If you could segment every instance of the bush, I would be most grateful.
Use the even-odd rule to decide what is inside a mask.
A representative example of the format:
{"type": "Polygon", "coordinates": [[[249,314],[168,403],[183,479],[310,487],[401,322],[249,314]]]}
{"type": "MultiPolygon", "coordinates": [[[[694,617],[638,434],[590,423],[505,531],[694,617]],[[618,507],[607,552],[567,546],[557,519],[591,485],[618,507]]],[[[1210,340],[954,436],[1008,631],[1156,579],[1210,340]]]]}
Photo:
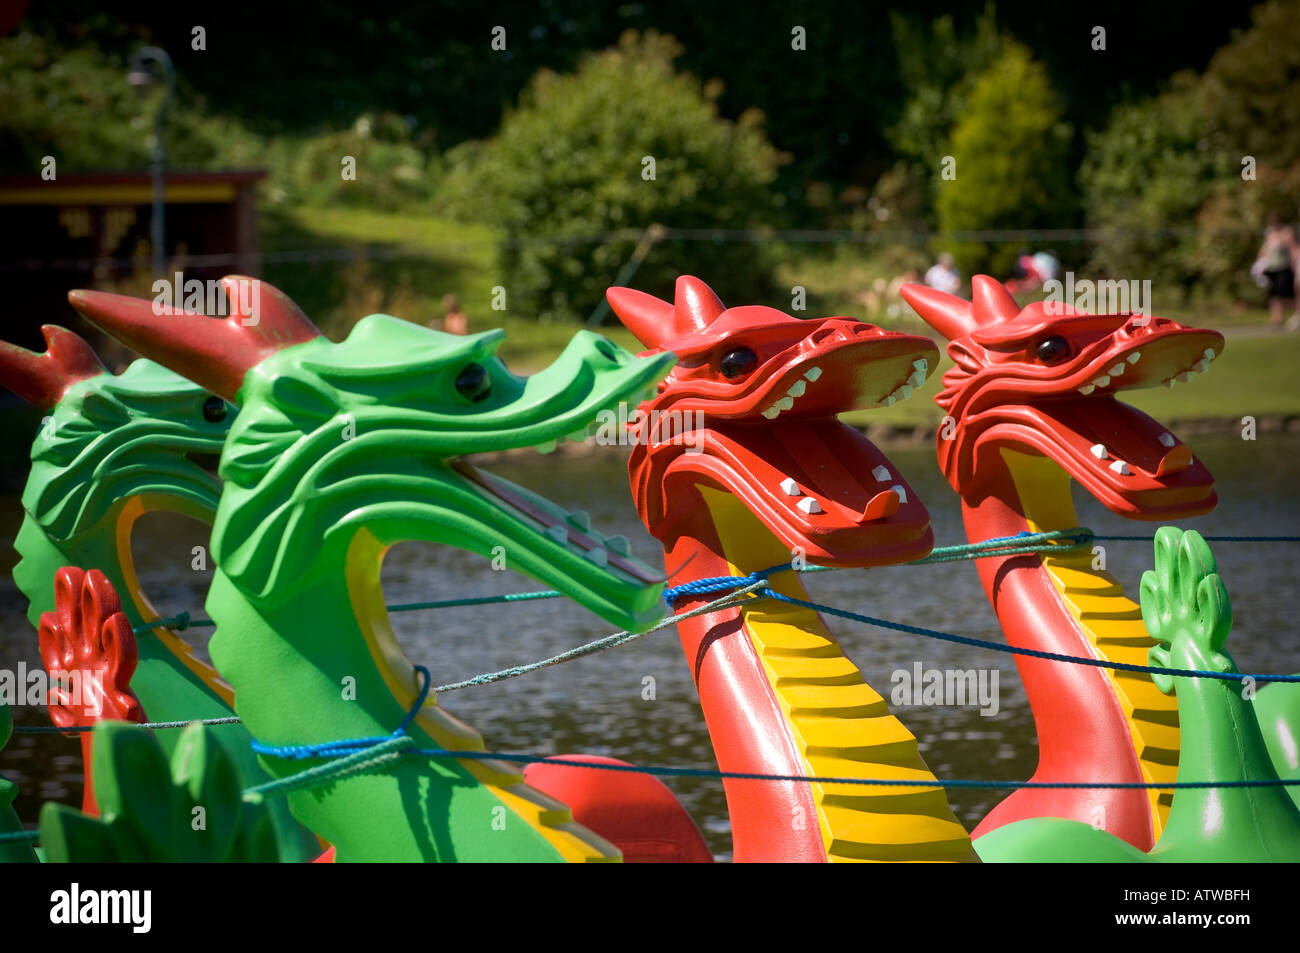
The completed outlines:
{"type": "MultiPolygon", "coordinates": [[[[770,224],[775,204],[768,188],[783,157],[763,137],[760,114],[749,112],[733,123],[719,118],[712,98],[694,77],[673,72],[672,62],[681,50],[670,37],[628,32],[614,49],[587,57],[572,75],[538,72],[492,141],[459,147],[448,154],[449,171],[442,194],[445,207],[455,215],[499,226],[507,237],[501,252],[510,306],[546,320],[572,320],[589,314],[630,256],[642,231],[654,223],[677,228],[749,228],[770,224]],[[655,159],[655,179],[643,179],[643,156],[655,159]],[[575,237],[603,235],[594,241],[575,237]]],[[[634,279],[637,286],[661,294],[670,293],[677,273],[692,272],[712,284],[725,301],[752,300],[764,291],[769,275],[757,244],[665,241],[654,248],[634,279]]]]}
{"type": "Polygon", "coordinates": [[[1101,231],[1091,266],[1107,275],[1133,280],[1151,280],[1154,286],[1187,292],[1200,275],[1196,260],[1197,236],[1191,231],[1197,212],[1227,170],[1224,157],[1213,149],[1204,132],[1203,92],[1193,76],[1179,75],[1169,91],[1150,101],[1116,108],[1104,130],[1088,138],[1088,152],[1080,173],[1085,197],[1088,225],[1101,231]]]}
{"type": "Polygon", "coordinates": [[[1214,54],[1205,75],[1179,74],[1165,93],[1142,103],[1117,109],[1103,132],[1089,138],[1088,154],[1081,171],[1089,224],[1104,232],[1092,264],[1108,274],[1143,279],[1183,292],[1256,299],[1262,295],[1248,275],[1267,217],[1275,211],[1292,222],[1300,199],[1300,140],[1294,120],[1300,119],[1300,53],[1292,40],[1300,26],[1300,3],[1274,1],[1255,8],[1252,27],[1214,54]],[[1254,178],[1243,178],[1245,157],[1254,159],[1254,178]]]}
{"type": "MultiPolygon", "coordinates": [[[[1021,44],[1005,40],[1000,58],[974,80],[965,111],[952,131],[950,149],[956,161],[955,180],[941,181],[936,210],[941,231],[1057,227],[1074,208],[1067,157],[1071,132],[1061,120],[1062,110],[1043,68],[1021,44]]],[[[953,252],[965,275],[985,270],[1003,276],[1014,266],[1016,246],[946,240],[938,244],[953,252]]]]}
{"type": "Polygon", "coordinates": [[[272,205],[341,205],[377,211],[399,211],[429,203],[434,193],[439,165],[436,157],[425,151],[431,130],[417,142],[412,139],[407,122],[393,113],[367,113],[358,117],[349,130],[320,133],[310,138],[284,138],[276,140],[267,154],[272,183],[267,195],[272,205]],[[343,179],[344,157],[353,158],[355,179],[343,179]]]}

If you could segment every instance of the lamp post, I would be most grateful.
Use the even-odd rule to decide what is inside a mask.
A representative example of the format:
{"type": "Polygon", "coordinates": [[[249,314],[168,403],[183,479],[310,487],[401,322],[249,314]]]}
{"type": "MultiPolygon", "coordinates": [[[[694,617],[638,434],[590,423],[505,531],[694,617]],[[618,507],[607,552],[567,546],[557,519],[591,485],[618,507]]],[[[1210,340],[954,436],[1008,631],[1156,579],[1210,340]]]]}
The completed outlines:
{"type": "Polygon", "coordinates": [[[165,266],[165,154],[163,128],[167,107],[174,93],[175,77],[171,58],[162,48],[147,46],[139,49],[132,55],[127,80],[133,86],[143,89],[151,88],[158,80],[149,63],[158,64],[166,87],[156,109],[151,166],[153,201],[150,236],[154,277],[162,277],[165,266]]]}

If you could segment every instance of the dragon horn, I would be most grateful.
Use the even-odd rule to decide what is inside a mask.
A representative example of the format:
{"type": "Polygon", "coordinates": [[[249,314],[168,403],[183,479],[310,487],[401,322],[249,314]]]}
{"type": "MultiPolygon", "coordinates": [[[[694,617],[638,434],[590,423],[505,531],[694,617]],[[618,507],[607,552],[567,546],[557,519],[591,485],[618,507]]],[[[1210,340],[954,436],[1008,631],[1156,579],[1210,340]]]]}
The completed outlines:
{"type": "Polygon", "coordinates": [[[89,345],[76,333],[56,325],[44,325],[41,329],[47,345],[46,351],[39,354],[7,342],[0,341],[0,370],[4,385],[25,400],[46,411],[51,410],[73,384],[105,372],[105,368],[89,345]]]}
{"type": "Polygon", "coordinates": [[[228,317],[210,317],[176,308],[158,306],[156,302],[100,292],[80,290],[69,292],[69,302],[85,317],[139,353],[166,366],[212,392],[233,401],[249,369],[277,351],[322,336],[313,324],[284,293],[264,282],[240,276],[227,276],[221,280],[232,312],[228,317]]]}
{"type": "Polygon", "coordinates": [[[678,277],[676,282],[674,311],[676,330],[679,335],[685,335],[702,331],[710,325],[726,310],[717,295],[701,279],[684,275],[678,277]]]}
{"type": "Polygon", "coordinates": [[[925,321],[951,341],[966,336],[974,330],[976,323],[972,315],[972,303],[924,285],[905,284],[900,287],[900,294],[925,321]]]}
{"type": "Polygon", "coordinates": [[[1002,283],[987,275],[975,275],[972,279],[972,312],[978,325],[999,324],[1013,320],[1020,313],[1020,308],[1002,283]]]}
{"type": "Polygon", "coordinates": [[[647,348],[657,348],[672,335],[674,312],[673,305],[651,295],[627,287],[610,287],[606,293],[607,301],[617,317],[647,348]]]}

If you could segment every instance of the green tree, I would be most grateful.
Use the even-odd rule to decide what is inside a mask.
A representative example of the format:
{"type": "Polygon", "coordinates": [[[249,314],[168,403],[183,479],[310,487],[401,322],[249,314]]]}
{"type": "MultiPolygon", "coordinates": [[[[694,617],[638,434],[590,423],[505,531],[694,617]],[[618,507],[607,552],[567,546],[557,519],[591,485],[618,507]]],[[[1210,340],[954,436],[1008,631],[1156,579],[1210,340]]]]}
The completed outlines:
{"type": "Polygon", "coordinates": [[[1204,130],[1204,92],[1193,74],[1176,76],[1167,92],[1149,101],[1117,108],[1104,130],[1088,137],[1088,154],[1080,171],[1088,225],[1101,233],[1090,266],[1106,275],[1153,282],[1153,286],[1187,293],[1200,274],[1195,262],[1197,238],[1191,229],[1198,210],[1227,171],[1223,155],[1212,149],[1204,130]]]}
{"type": "Polygon", "coordinates": [[[1266,219],[1276,211],[1293,223],[1300,196],[1300,52],[1293,40],[1300,32],[1300,1],[1272,0],[1252,10],[1253,26],[1214,54],[1204,76],[1184,72],[1173,77],[1167,90],[1153,99],[1116,109],[1103,131],[1089,137],[1087,156],[1080,172],[1089,224],[1103,233],[1092,260],[1093,267],[1108,274],[1151,280],[1156,284],[1182,293],[1258,297],[1248,274],[1266,219]]]}
{"type": "MultiPolygon", "coordinates": [[[[936,209],[941,231],[947,233],[973,230],[1051,227],[1074,213],[1067,156],[1071,132],[1043,67],[1017,42],[1007,41],[998,60],[974,79],[966,108],[951,134],[950,155],[955,159],[955,178],[940,181],[936,209]]],[[[1016,245],[945,239],[940,244],[954,253],[965,275],[982,270],[1004,275],[1013,267],[1016,245]]]]}
{"type": "Polygon", "coordinates": [[[948,142],[953,127],[964,112],[976,77],[996,61],[1003,49],[1003,40],[998,30],[994,6],[990,4],[967,35],[960,34],[951,14],[941,16],[927,26],[898,13],[891,14],[891,23],[900,76],[907,97],[898,121],[888,131],[889,141],[897,151],[929,168],[937,166],[940,157],[949,153],[948,142]]]}
{"type": "MultiPolygon", "coordinates": [[[[655,223],[677,228],[747,228],[770,224],[774,205],[770,184],[783,157],[765,140],[758,112],[747,113],[734,123],[719,118],[713,101],[693,76],[674,72],[672,62],[681,50],[670,37],[628,32],[613,49],[587,57],[573,74],[538,73],[493,140],[452,150],[444,193],[447,207],[458,215],[500,226],[507,237],[501,255],[509,306],[544,320],[569,320],[589,314],[630,256],[643,230],[655,223]]],[[[636,278],[637,285],[661,293],[670,292],[675,274],[693,272],[712,284],[725,299],[752,300],[766,282],[767,271],[757,246],[744,243],[678,242],[669,240],[654,248],[636,278]]]]}

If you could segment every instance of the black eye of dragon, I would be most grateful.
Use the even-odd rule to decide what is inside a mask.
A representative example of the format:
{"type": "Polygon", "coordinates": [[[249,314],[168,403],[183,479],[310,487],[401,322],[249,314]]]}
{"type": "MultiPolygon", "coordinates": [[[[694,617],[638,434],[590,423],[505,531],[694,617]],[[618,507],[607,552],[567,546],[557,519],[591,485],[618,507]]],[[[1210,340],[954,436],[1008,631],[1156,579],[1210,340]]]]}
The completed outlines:
{"type": "Polygon", "coordinates": [[[228,411],[228,407],[225,400],[217,396],[213,395],[207,398],[204,403],[202,409],[203,416],[208,422],[215,423],[221,422],[226,418],[228,411]]]}
{"type": "Polygon", "coordinates": [[[463,397],[472,402],[479,402],[487,398],[491,391],[491,379],[486,369],[480,364],[474,363],[468,365],[460,371],[455,381],[455,389],[463,397]]]}
{"type": "Polygon", "coordinates": [[[1052,335],[1039,342],[1036,348],[1037,357],[1043,364],[1054,364],[1062,361],[1070,356],[1070,347],[1068,341],[1060,335],[1052,335]]]}
{"type": "Polygon", "coordinates": [[[730,351],[723,355],[720,361],[719,367],[723,375],[728,378],[735,379],[749,374],[757,367],[758,361],[756,354],[749,348],[741,347],[730,351]]]}

